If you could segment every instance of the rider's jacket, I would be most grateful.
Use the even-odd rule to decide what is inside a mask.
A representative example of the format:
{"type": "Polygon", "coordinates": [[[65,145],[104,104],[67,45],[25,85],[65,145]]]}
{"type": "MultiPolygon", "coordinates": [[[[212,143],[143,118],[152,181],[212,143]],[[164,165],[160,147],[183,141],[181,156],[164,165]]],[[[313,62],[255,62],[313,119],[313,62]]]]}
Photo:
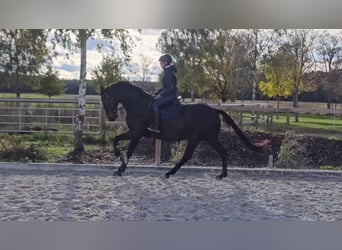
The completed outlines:
{"type": "Polygon", "coordinates": [[[161,97],[175,97],[175,99],[178,95],[177,81],[176,74],[177,70],[175,66],[173,65],[167,65],[164,70],[164,75],[162,79],[162,87],[161,94],[160,92],[161,97]]]}

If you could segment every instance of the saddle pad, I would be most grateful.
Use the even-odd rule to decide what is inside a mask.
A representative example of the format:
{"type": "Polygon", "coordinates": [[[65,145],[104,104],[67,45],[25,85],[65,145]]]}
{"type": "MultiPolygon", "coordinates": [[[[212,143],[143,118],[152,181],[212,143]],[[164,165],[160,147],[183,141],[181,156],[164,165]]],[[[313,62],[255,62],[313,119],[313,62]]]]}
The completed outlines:
{"type": "Polygon", "coordinates": [[[160,109],[160,119],[163,120],[173,120],[178,118],[180,114],[183,107],[181,104],[174,104],[173,102],[173,104],[165,106],[160,109]]]}

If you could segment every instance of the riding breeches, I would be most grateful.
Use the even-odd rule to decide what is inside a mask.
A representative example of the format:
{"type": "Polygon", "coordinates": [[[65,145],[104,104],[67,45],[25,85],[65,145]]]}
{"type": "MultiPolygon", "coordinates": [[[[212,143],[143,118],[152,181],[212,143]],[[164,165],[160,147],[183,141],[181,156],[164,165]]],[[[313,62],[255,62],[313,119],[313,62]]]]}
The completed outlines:
{"type": "Polygon", "coordinates": [[[163,97],[155,99],[152,103],[152,109],[154,113],[158,112],[160,107],[161,107],[170,103],[174,100],[175,100],[175,97],[171,96],[166,96],[168,97],[163,97]]]}

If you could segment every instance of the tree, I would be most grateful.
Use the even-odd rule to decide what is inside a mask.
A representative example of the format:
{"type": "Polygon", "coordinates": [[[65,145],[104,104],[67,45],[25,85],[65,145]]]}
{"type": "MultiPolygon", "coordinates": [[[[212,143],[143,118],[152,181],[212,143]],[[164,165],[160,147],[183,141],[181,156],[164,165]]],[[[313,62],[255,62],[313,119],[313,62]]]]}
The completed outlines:
{"type": "Polygon", "coordinates": [[[279,107],[280,97],[287,97],[291,95],[293,87],[293,82],[291,78],[291,72],[289,69],[290,66],[296,63],[296,60],[291,55],[279,53],[272,57],[266,65],[265,64],[264,73],[267,81],[261,81],[259,84],[259,89],[262,93],[264,95],[270,98],[276,98],[278,102],[276,107],[279,107]]]}
{"type": "Polygon", "coordinates": [[[55,95],[59,95],[63,93],[64,93],[65,87],[64,81],[60,80],[57,76],[57,75],[51,72],[48,73],[48,74],[41,79],[37,88],[37,90],[38,92],[46,95],[50,98],[55,95]]]}
{"type": "Polygon", "coordinates": [[[140,63],[142,74],[142,81],[145,82],[150,78],[148,77],[151,71],[153,65],[153,61],[150,57],[144,56],[143,55],[140,61],[140,63]]]}
{"type": "Polygon", "coordinates": [[[250,40],[243,34],[233,30],[228,30],[217,29],[209,31],[211,32],[204,41],[202,45],[203,49],[201,50],[203,62],[202,62],[205,72],[213,85],[216,95],[220,98],[223,103],[229,100],[234,101],[237,95],[239,87],[239,83],[243,82],[246,83],[247,76],[251,70],[251,63],[250,52],[249,54],[251,44],[250,40]]]}
{"type": "Polygon", "coordinates": [[[101,86],[106,87],[113,83],[123,80],[124,78],[121,71],[122,71],[123,61],[121,60],[122,59],[105,56],[102,60],[102,61],[99,67],[98,65],[93,72],[95,76],[94,79],[94,84],[96,89],[99,90],[101,86]]]}
{"type": "MultiPolygon", "coordinates": [[[[290,67],[291,69],[293,85],[293,107],[298,109],[298,99],[299,93],[305,89],[305,85],[303,81],[303,77],[304,73],[310,71],[313,65],[313,55],[312,53],[315,45],[315,41],[317,37],[317,33],[310,29],[290,29],[288,30],[283,30],[280,32],[282,43],[280,50],[285,53],[293,55],[297,62],[290,67]]],[[[295,121],[298,122],[298,113],[295,116],[295,121]]]]}
{"type": "MultiPolygon", "coordinates": [[[[80,61],[80,82],[79,87],[78,108],[78,112],[75,119],[74,136],[74,156],[79,157],[84,152],[83,135],[83,126],[85,117],[86,105],[86,73],[87,40],[94,37],[99,36],[104,40],[108,41],[111,46],[110,47],[113,51],[117,50],[115,46],[119,42],[121,50],[118,54],[126,61],[130,60],[130,54],[133,43],[127,30],[117,29],[112,30],[108,29],[97,30],[93,29],[68,29],[64,30],[55,30],[55,43],[61,43],[66,48],[71,50],[79,47],[81,56],[80,61]]],[[[98,44],[99,51],[103,48],[105,44],[98,44]]]]}
{"type": "Polygon", "coordinates": [[[162,33],[161,37],[158,42],[157,47],[164,53],[169,53],[176,59],[178,72],[177,74],[179,87],[181,94],[185,96],[191,96],[192,100],[194,100],[196,92],[200,92],[201,88],[207,83],[202,65],[202,56],[201,52],[203,39],[208,35],[208,30],[204,29],[169,29],[162,33]]]}
{"type": "Polygon", "coordinates": [[[46,43],[48,34],[48,30],[36,29],[32,30],[26,29],[2,29],[0,32],[0,71],[8,75],[10,82],[19,99],[22,90],[26,84],[33,84],[28,80],[28,76],[36,76],[42,73],[47,68],[51,61],[51,58],[46,43]]]}
{"type": "Polygon", "coordinates": [[[253,30],[249,30],[249,33],[253,42],[252,49],[252,51],[248,51],[249,54],[250,52],[251,58],[251,62],[252,84],[252,95],[251,99],[253,103],[256,97],[257,86],[258,78],[257,80],[258,73],[258,69],[259,69],[261,65],[263,60],[268,56],[271,51],[272,45],[271,41],[272,39],[272,31],[263,29],[251,29],[253,30]]]}
{"type": "Polygon", "coordinates": [[[333,92],[337,92],[335,91],[339,88],[336,88],[336,84],[338,77],[341,74],[338,72],[341,68],[342,56],[342,49],[341,34],[332,34],[329,32],[325,31],[320,35],[317,50],[317,54],[319,65],[321,65],[322,71],[324,75],[320,74],[320,79],[323,85],[327,90],[328,96],[327,105],[328,110],[331,108],[331,104],[333,92]]]}

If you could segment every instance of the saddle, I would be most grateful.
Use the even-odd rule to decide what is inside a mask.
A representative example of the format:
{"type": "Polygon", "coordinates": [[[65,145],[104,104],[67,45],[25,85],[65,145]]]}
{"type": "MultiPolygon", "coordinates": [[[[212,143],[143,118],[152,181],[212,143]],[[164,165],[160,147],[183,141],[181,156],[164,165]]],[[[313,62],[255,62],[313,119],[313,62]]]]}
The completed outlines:
{"type": "MultiPolygon", "coordinates": [[[[181,101],[182,97],[180,96],[179,96],[169,103],[160,107],[159,112],[160,116],[160,120],[170,120],[177,119],[181,111],[183,106],[180,101],[181,101]]],[[[152,105],[153,99],[149,104],[149,109],[152,110],[152,105]]]]}

